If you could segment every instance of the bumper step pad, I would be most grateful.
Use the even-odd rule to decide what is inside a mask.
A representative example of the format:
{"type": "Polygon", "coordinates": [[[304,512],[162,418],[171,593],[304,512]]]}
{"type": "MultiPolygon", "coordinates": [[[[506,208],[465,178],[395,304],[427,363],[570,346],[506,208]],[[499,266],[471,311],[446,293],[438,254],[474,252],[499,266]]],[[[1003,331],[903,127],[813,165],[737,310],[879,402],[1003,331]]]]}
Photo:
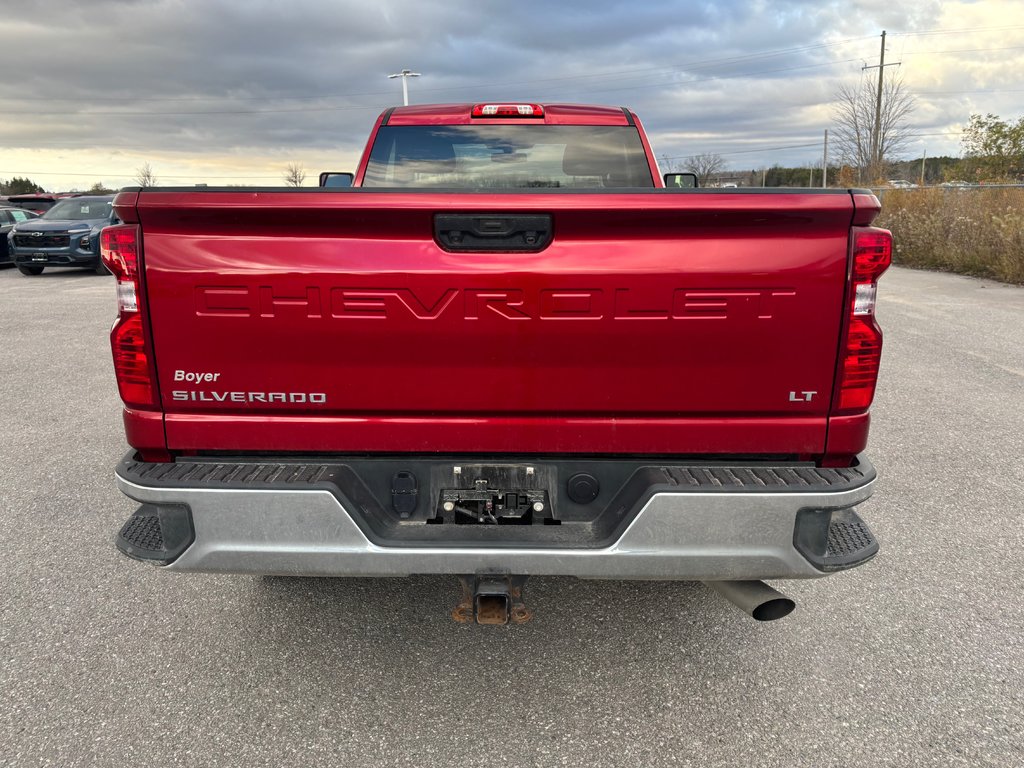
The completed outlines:
{"type": "Polygon", "coordinates": [[[837,510],[802,510],[798,513],[794,543],[798,551],[813,565],[821,571],[830,572],[848,569],[861,564],[874,557],[879,550],[879,544],[867,525],[852,508],[837,510]]]}
{"type": "Polygon", "coordinates": [[[163,505],[143,504],[122,527],[116,539],[116,546],[123,553],[131,558],[160,565],[167,565],[181,555],[194,540],[194,530],[189,507],[181,504],[171,504],[163,505]]]}
{"type": "Polygon", "coordinates": [[[825,559],[837,560],[850,557],[857,557],[871,549],[878,550],[878,543],[868,527],[862,520],[852,521],[839,521],[834,519],[830,524],[825,559]]]}

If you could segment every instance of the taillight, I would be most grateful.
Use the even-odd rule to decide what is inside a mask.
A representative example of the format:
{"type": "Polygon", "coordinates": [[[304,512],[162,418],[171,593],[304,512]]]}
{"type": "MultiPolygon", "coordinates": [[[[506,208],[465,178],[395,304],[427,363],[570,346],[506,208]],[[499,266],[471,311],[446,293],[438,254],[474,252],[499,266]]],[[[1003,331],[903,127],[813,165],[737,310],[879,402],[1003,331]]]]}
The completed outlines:
{"type": "Polygon", "coordinates": [[[472,118],[520,118],[543,117],[545,112],[540,104],[478,104],[472,107],[472,118]]]}
{"type": "Polygon", "coordinates": [[[135,406],[152,406],[154,401],[149,355],[141,316],[137,313],[118,321],[110,334],[115,370],[121,396],[126,405],[135,406]]]}
{"type": "Polygon", "coordinates": [[[105,265],[113,274],[117,282],[117,291],[119,310],[122,316],[127,312],[138,312],[138,284],[139,272],[138,263],[137,228],[132,225],[121,225],[104,228],[101,235],[101,257],[105,265]]]}
{"type": "Polygon", "coordinates": [[[138,246],[138,228],[133,225],[118,225],[105,228],[101,234],[101,258],[116,279],[119,316],[111,332],[111,339],[114,367],[121,397],[127,407],[150,408],[157,406],[152,361],[140,298],[142,294],[138,246]]]}
{"type": "Polygon", "coordinates": [[[848,313],[844,325],[845,329],[838,380],[835,413],[861,412],[868,409],[874,397],[882,348],[882,334],[874,316],[878,279],[891,263],[892,249],[892,237],[890,231],[874,228],[853,228],[853,246],[848,313]]]}

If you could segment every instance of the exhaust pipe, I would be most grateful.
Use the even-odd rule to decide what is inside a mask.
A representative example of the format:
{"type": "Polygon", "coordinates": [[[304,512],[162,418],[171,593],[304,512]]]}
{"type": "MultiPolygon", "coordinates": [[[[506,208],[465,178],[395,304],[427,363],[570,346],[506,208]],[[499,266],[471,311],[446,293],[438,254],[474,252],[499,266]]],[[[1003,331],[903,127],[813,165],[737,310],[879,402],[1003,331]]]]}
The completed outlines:
{"type": "Polygon", "coordinates": [[[751,580],[747,581],[707,581],[703,583],[759,622],[783,619],[795,609],[795,602],[761,581],[751,580]]]}

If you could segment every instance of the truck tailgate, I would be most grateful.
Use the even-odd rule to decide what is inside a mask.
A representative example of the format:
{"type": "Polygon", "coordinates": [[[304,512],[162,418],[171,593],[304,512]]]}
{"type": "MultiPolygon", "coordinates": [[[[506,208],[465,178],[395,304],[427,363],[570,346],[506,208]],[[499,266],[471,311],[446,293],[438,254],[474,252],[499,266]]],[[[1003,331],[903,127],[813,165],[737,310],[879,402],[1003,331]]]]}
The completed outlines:
{"type": "Polygon", "coordinates": [[[142,191],[136,208],[143,235],[146,290],[168,448],[232,451],[398,451],[731,454],[809,454],[823,451],[842,318],[853,202],[849,194],[774,194],[682,193],[660,190],[620,193],[463,193],[346,191],[142,191]],[[553,240],[540,252],[447,251],[434,239],[437,214],[464,214],[479,217],[550,216],[553,240]]]}

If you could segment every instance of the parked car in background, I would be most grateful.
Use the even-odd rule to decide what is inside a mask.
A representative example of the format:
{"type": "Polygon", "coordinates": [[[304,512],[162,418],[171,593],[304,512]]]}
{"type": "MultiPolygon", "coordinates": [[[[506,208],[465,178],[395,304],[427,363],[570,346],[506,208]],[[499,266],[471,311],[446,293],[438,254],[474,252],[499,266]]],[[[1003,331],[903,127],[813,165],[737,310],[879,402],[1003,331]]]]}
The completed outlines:
{"type": "Polygon", "coordinates": [[[917,184],[901,179],[889,179],[885,184],[889,187],[899,189],[907,189],[918,188],[917,184]]]}
{"type": "Polygon", "coordinates": [[[99,236],[103,227],[120,222],[112,212],[113,195],[103,196],[82,196],[60,200],[41,217],[15,225],[8,237],[12,256],[17,268],[25,275],[40,275],[46,267],[84,267],[102,274],[107,272],[99,257],[99,236]]]}
{"type": "Polygon", "coordinates": [[[58,195],[41,193],[34,193],[30,194],[25,194],[9,196],[6,203],[8,206],[21,208],[40,215],[44,213],[54,206],[60,198],[58,195]]]}
{"type": "Polygon", "coordinates": [[[36,213],[16,207],[0,207],[0,264],[7,264],[13,261],[8,240],[8,236],[15,224],[39,217],[36,213]]]}

